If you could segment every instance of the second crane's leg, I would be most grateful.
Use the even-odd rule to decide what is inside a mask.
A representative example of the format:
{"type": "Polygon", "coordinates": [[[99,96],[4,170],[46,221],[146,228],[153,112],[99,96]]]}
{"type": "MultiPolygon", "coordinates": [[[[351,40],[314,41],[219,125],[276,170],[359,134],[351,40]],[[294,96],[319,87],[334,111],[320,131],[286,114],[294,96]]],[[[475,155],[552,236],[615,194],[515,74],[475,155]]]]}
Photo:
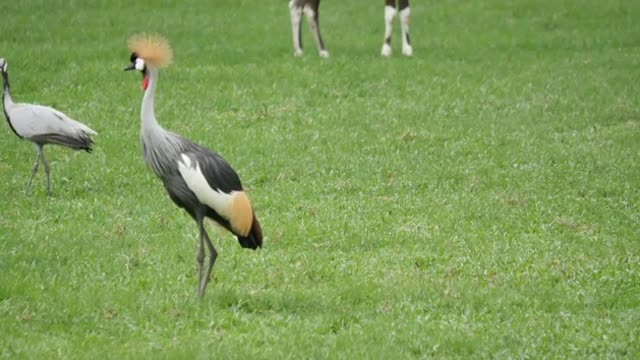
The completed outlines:
{"type": "Polygon", "coordinates": [[[207,269],[205,275],[204,282],[202,287],[200,296],[204,295],[206,288],[210,280],[210,275],[218,255],[216,250],[208,236],[205,230],[202,222],[200,222],[201,232],[204,239],[209,250],[209,261],[207,269]]]}
{"type": "Polygon", "coordinates": [[[35,162],[32,169],[32,173],[27,185],[26,192],[28,194],[32,193],[31,192],[31,190],[32,182],[38,170],[40,159],[40,150],[38,150],[38,154],[36,158],[35,162]]]}
{"type": "Polygon", "coordinates": [[[45,169],[47,185],[47,191],[49,196],[51,196],[50,175],[50,169],[48,164],[44,156],[42,147],[39,147],[39,157],[40,157],[45,169]]]}

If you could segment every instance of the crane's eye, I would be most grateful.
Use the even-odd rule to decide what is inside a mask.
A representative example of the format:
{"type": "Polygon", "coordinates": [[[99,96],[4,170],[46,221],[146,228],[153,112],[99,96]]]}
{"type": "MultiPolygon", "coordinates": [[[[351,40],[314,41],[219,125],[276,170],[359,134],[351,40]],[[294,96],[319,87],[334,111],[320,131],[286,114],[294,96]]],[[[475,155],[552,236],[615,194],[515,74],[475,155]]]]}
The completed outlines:
{"type": "Polygon", "coordinates": [[[135,69],[139,71],[144,71],[146,66],[143,59],[138,58],[136,59],[135,60],[135,69]]]}

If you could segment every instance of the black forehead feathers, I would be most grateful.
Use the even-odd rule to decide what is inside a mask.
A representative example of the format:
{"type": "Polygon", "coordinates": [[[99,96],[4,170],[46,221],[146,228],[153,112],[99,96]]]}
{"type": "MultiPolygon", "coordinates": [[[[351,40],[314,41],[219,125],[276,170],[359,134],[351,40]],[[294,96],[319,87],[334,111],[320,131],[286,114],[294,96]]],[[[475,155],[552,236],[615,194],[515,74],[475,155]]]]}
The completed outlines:
{"type": "Polygon", "coordinates": [[[130,57],[130,61],[132,62],[136,62],[135,61],[138,57],[138,55],[134,52],[133,52],[130,57]]]}

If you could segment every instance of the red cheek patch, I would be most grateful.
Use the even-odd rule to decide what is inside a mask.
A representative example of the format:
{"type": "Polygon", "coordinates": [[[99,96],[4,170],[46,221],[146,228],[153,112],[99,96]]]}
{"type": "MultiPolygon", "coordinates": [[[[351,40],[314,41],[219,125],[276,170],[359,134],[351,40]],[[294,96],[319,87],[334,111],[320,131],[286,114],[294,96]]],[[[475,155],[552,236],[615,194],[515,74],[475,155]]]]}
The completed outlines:
{"type": "Polygon", "coordinates": [[[149,80],[148,76],[145,76],[143,79],[143,81],[142,86],[145,91],[148,87],[149,80]]]}

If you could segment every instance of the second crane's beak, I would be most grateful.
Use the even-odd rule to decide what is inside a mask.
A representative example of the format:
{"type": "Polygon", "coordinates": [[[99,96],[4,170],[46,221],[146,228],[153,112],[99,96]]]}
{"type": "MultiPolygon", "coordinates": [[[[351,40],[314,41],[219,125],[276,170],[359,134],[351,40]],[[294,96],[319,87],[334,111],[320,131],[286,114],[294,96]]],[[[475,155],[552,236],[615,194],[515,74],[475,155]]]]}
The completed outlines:
{"type": "Polygon", "coordinates": [[[131,63],[130,65],[125,68],[124,67],[124,71],[136,70],[135,69],[135,63],[131,63]]]}

